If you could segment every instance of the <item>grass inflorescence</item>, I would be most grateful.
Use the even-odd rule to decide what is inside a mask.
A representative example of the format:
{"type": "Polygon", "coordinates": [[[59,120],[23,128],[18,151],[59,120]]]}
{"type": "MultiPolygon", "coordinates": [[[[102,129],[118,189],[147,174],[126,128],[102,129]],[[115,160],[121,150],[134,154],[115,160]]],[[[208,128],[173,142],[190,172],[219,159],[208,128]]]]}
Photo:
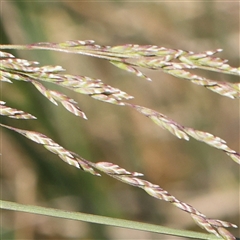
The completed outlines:
{"type": "MultiPolygon", "coordinates": [[[[26,45],[0,45],[1,50],[8,49],[16,49],[27,50],[36,49],[56,51],[79,54],[105,59],[117,67],[132,73],[148,80],[152,80],[136,68],[141,67],[156,70],[160,70],[175,77],[188,80],[193,83],[204,87],[223,96],[238,100],[240,96],[240,83],[235,83],[221,82],[203,77],[189,72],[192,69],[202,69],[227,74],[236,75],[240,75],[240,68],[231,67],[227,61],[213,56],[222,50],[219,50],[197,53],[181,50],[171,49],[150,45],[143,45],[129,44],[117,46],[101,46],[96,44],[91,39],[86,41],[69,41],[62,43],[38,43],[26,45]]],[[[64,69],[60,66],[38,66],[38,62],[19,59],[6,52],[0,51],[0,81],[8,83],[13,83],[13,81],[23,81],[28,82],[32,85],[51,102],[57,106],[59,102],[69,111],[75,115],[82,118],[87,119],[87,115],[83,112],[76,101],[61,92],[49,89],[44,86],[43,82],[51,83],[91,97],[97,100],[121,106],[128,107],[151,119],[156,124],[181,139],[188,140],[192,137],[213,147],[221,150],[231,157],[236,163],[240,164],[240,154],[236,151],[228,147],[224,140],[210,133],[193,129],[182,125],[169,118],[165,115],[152,109],[134,104],[128,102],[134,97],[119,89],[106,84],[102,80],[79,75],[64,74],[64,69]]],[[[232,227],[238,227],[234,224],[216,219],[210,219],[192,206],[179,200],[158,185],[142,179],[143,174],[135,172],[130,172],[115,164],[108,162],[100,162],[94,163],[83,158],[77,154],[66,149],[42,133],[20,129],[0,123],[2,127],[12,130],[43,146],[48,150],[57,155],[65,162],[93,175],[100,176],[100,172],[104,173],[122,182],[142,189],[147,193],[155,198],[169,202],[180,209],[188,213],[196,223],[208,232],[224,238],[232,240],[236,238],[225,228],[232,227]]],[[[21,110],[9,107],[4,101],[0,101],[0,115],[18,119],[37,119],[34,116],[21,110]]]]}

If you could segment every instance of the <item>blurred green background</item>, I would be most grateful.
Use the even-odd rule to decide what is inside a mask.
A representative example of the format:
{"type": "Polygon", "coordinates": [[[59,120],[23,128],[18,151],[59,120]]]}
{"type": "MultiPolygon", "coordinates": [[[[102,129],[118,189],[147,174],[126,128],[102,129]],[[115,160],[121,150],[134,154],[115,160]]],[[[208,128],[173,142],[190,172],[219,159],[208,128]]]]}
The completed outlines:
{"type": "MultiPolygon", "coordinates": [[[[49,88],[61,91],[78,101],[80,107],[87,115],[88,121],[75,117],[61,106],[54,106],[32,86],[24,82],[14,82],[14,84],[1,83],[1,98],[8,106],[24,110],[36,116],[39,120],[17,120],[1,117],[1,122],[16,127],[41,132],[66,148],[93,162],[106,161],[115,163],[130,171],[143,172],[145,179],[159,185],[179,199],[192,205],[209,217],[229,221],[239,225],[239,170],[237,165],[224,153],[192,139],[188,142],[178,139],[155,125],[147,118],[130,109],[97,101],[87,96],[81,95],[53,85],[45,84],[49,88]]],[[[79,40],[94,39],[97,44],[114,45],[130,43],[154,45],[197,52],[221,48],[225,50],[219,56],[228,59],[231,66],[239,66],[239,2],[196,1],[154,2],[108,1],[104,2],[84,1],[47,2],[37,1],[1,1],[0,30],[2,44],[27,44],[35,42],[62,42],[68,40],[79,40]]],[[[126,185],[104,175],[99,178],[83,172],[68,165],[42,147],[9,130],[1,129],[1,199],[20,203],[36,205],[153,223],[171,227],[201,231],[187,214],[182,212],[170,204],[152,198],[142,191],[126,185]]],[[[204,88],[196,86],[184,80],[174,78],[159,71],[143,70],[154,82],[149,82],[116,68],[106,61],[78,55],[44,51],[8,51],[20,58],[37,61],[42,65],[61,65],[70,73],[97,78],[134,96],[132,102],[157,110],[185,126],[212,133],[226,140],[230,148],[239,150],[239,102],[218,95],[204,88]]],[[[2,211],[2,239],[177,239],[172,237],[137,231],[16,212],[2,211]]],[[[237,82],[237,77],[203,71],[197,71],[203,76],[218,80],[237,82]]],[[[234,234],[238,235],[238,230],[231,230],[234,234]]]]}

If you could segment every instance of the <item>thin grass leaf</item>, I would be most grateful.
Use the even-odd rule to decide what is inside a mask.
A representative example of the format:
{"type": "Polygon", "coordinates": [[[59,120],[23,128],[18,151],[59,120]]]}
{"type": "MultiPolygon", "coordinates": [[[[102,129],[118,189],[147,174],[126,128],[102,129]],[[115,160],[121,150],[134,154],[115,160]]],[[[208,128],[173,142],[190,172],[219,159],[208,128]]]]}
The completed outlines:
{"type": "Polygon", "coordinates": [[[78,212],[73,212],[57,209],[48,208],[39,206],[27,205],[6,201],[0,200],[0,208],[8,210],[25,212],[28,213],[38,214],[42,215],[73,220],[82,221],[91,223],[104,224],[108,226],[112,226],[144,231],[181,237],[186,237],[194,239],[213,240],[220,240],[216,236],[208,234],[202,233],[186,230],[182,230],[164,227],[163,226],[155,225],[147,223],[132,221],[124,219],[119,219],[115,218],[96,215],[89,214],[78,212]]]}

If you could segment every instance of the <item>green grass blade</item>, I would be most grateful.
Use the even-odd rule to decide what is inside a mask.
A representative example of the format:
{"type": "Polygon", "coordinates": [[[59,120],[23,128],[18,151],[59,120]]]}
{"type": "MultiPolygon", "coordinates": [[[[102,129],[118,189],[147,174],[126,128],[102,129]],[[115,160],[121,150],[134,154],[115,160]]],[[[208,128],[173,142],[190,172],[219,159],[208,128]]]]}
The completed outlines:
{"type": "Polygon", "coordinates": [[[30,205],[26,205],[7,201],[0,200],[0,208],[3,209],[23,212],[30,213],[38,214],[48,216],[73,220],[83,221],[87,222],[92,223],[102,224],[110,226],[126,228],[151,232],[182,237],[195,238],[193,239],[215,240],[219,238],[211,234],[207,234],[190,231],[184,230],[180,230],[151,224],[138,222],[127,220],[108,217],[89,214],[77,212],[71,212],[62,210],[43,207],[30,205]]]}

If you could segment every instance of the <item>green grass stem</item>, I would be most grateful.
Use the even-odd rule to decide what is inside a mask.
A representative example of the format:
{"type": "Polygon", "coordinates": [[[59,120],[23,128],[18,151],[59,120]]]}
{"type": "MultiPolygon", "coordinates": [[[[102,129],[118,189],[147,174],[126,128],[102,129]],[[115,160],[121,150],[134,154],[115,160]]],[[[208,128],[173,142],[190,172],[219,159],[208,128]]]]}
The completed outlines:
{"type": "Polygon", "coordinates": [[[17,211],[36,214],[72,220],[82,221],[92,223],[102,224],[110,226],[119,227],[156,233],[176,236],[180,237],[184,237],[196,239],[213,240],[220,239],[212,234],[207,234],[190,231],[184,230],[180,230],[161,226],[145,223],[138,222],[127,220],[108,217],[89,214],[78,212],[73,212],[56,209],[37,206],[30,205],[26,205],[12,202],[0,200],[0,207],[1,209],[17,211]]]}

